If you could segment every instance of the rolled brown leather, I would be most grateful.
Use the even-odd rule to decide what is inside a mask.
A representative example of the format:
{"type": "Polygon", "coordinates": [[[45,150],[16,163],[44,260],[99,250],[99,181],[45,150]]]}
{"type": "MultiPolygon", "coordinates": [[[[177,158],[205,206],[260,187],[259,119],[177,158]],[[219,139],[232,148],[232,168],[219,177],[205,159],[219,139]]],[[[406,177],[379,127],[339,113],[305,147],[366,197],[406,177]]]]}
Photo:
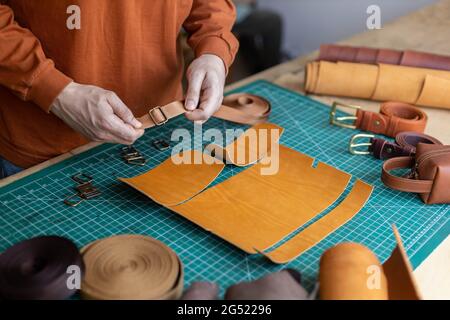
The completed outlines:
{"type": "MultiPolygon", "coordinates": [[[[270,102],[263,98],[255,95],[244,93],[239,93],[237,94],[232,94],[224,98],[223,104],[217,112],[213,116],[217,118],[241,124],[253,125],[268,121],[271,111],[271,106],[270,102]]],[[[176,101],[166,105],[153,108],[145,115],[138,119],[143,125],[144,130],[157,126],[163,125],[172,119],[187,112],[182,101],[176,101]]]]}
{"type": "Polygon", "coordinates": [[[398,134],[405,131],[412,131],[421,133],[425,130],[428,118],[425,112],[411,105],[405,103],[391,102],[382,103],[379,113],[358,109],[356,115],[357,119],[355,125],[358,129],[384,135],[391,137],[394,137],[398,134]]]}
{"type": "Polygon", "coordinates": [[[84,270],[84,265],[80,254],[75,244],[68,239],[54,236],[44,236],[27,240],[19,243],[8,249],[0,255],[0,299],[11,300],[60,300],[67,299],[75,293],[77,289],[67,285],[70,283],[69,278],[72,274],[68,267],[74,266],[78,267],[81,274],[78,276],[83,276],[84,270]]]}
{"type": "Polygon", "coordinates": [[[325,44],[320,47],[319,61],[320,60],[335,62],[339,61],[369,64],[377,64],[381,63],[433,69],[450,71],[450,56],[446,56],[410,50],[402,51],[388,49],[384,49],[361,47],[357,47],[341,45],[325,44]]]}
{"type": "Polygon", "coordinates": [[[414,156],[416,152],[416,148],[419,143],[433,144],[442,145],[440,141],[435,138],[428,135],[423,134],[415,132],[401,132],[395,137],[395,142],[391,142],[384,139],[378,138],[371,138],[371,144],[368,151],[372,153],[375,158],[379,159],[384,160],[397,157],[414,156]]]}
{"type": "Polygon", "coordinates": [[[149,237],[138,235],[121,235],[95,241],[83,248],[82,253],[86,268],[86,274],[81,286],[81,294],[84,299],[105,300],[168,300],[180,298],[183,288],[183,267],[175,252],[161,242],[149,237]]]}
{"type": "Polygon", "coordinates": [[[376,65],[342,62],[314,61],[307,65],[305,76],[305,90],[309,93],[338,96],[342,96],[381,101],[397,101],[416,105],[450,109],[450,72],[438,70],[383,64],[376,65]]]}

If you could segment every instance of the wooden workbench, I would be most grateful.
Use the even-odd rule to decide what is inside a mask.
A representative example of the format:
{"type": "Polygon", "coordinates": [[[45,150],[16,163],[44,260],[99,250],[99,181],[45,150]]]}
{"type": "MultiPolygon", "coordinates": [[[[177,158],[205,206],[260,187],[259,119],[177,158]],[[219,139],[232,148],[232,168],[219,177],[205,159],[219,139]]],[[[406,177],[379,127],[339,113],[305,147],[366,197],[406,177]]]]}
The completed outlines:
{"type": "MultiPolygon", "coordinates": [[[[371,31],[356,35],[340,43],[361,46],[383,47],[402,50],[411,49],[426,51],[441,54],[450,54],[450,0],[443,0],[435,4],[403,17],[383,26],[383,29],[371,31]]],[[[429,299],[450,299],[450,235],[415,271],[415,275],[424,298],[429,299]]],[[[315,58],[317,52],[303,56],[260,73],[227,87],[228,91],[258,79],[264,79],[299,92],[303,92],[304,67],[306,62],[315,58]]],[[[450,111],[445,110],[426,108],[429,118],[427,133],[436,137],[446,144],[450,144],[450,111]]],[[[22,178],[49,166],[94,147],[99,144],[90,144],[27,170],[15,176],[0,181],[0,187],[22,178]]],[[[339,98],[339,101],[354,103],[358,104],[374,111],[378,111],[379,103],[360,100],[339,98]]],[[[328,104],[337,99],[332,97],[320,97],[314,96],[313,98],[328,104]]]]}

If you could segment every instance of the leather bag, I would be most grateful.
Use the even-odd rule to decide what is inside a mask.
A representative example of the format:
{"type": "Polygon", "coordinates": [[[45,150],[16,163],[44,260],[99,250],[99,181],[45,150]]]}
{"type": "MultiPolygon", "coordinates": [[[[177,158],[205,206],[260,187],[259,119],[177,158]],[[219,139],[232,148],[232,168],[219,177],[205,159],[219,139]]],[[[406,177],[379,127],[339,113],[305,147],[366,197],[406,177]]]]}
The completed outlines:
{"type": "Polygon", "coordinates": [[[407,192],[418,193],[425,204],[439,204],[450,203],[450,146],[434,145],[421,143],[417,145],[415,157],[402,157],[390,159],[384,163],[382,171],[382,180],[385,185],[393,189],[407,192]],[[406,168],[411,168],[411,174],[407,177],[400,177],[392,175],[390,171],[396,169],[403,169],[406,168]]]}

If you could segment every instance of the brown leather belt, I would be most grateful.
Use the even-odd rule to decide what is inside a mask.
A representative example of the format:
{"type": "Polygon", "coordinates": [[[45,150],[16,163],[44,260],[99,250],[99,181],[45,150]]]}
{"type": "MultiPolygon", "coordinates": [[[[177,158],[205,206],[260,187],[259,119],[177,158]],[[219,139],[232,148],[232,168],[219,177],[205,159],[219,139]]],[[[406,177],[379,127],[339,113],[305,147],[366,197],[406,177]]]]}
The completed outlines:
{"type": "Polygon", "coordinates": [[[395,138],[395,143],[381,138],[377,138],[373,135],[359,134],[352,137],[349,148],[350,152],[355,155],[365,155],[372,154],[377,159],[384,160],[396,157],[410,156],[414,156],[416,152],[416,147],[419,143],[434,144],[442,145],[442,143],[437,139],[428,135],[415,132],[400,132],[395,138]],[[365,143],[361,143],[360,140],[365,138],[369,138],[371,142],[365,143]],[[368,149],[361,151],[360,147],[368,147],[368,149]]]}
{"type": "Polygon", "coordinates": [[[335,102],[332,107],[330,114],[330,122],[331,124],[347,128],[358,129],[384,135],[391,137],[395,137],[398,133],[406,131],[411,131],[423,133],[427,123],[428,118],[425,112],[409,104],[397,102],[387,102],[382,104],[379,113],[364,110],[358,106],[351,105],[335,102]],[[336,116],[338,106],[357,109],[355,116],[336,116]],[[354,121],[350,124],[348,121],[354,121]]]}
{"type": "MultiPolygon", "coordinates": [[[[251,125],[267,121],[271,112],[271,106],[270,102],[258,96],[245,93],[239,93],[237,94],[232,94],[224,98],[223,104],[219,110],[214,115],[214,117],[225,120],[241,124],[247,124],[251,125]]],[[[156,107],[152,109],[145,115],[138,119],[143,125],[144,129],[148,129],[157,126],[165,125],[169,120],[187,112],[182,101],[177,101],[160,107],[156,107]]]]}

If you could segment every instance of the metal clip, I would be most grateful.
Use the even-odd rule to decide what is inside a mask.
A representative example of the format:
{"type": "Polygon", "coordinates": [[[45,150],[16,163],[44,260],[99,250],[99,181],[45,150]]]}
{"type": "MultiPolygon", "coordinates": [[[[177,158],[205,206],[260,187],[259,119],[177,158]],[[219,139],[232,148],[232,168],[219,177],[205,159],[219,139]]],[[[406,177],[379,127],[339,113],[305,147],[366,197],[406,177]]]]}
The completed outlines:
{"type": "Polygon", "coordinates": [[[345,116],[337,117],[337,111],[338,107],[343,107],[358,110],[362,108],[360,106],[344,104],[339,102],[334,102],[331,108],[330,115],[330,124],[346,128],[352,129],[356,129],[355,122],[358,118],[355,116],[345,116]],[[348,123],[348,121],[353,121],[353,123],[348,123]]]}
{"type": "Polygon", "coordinates": [[[155,108],[149,111],[149,115],[152,120],[156,126],[161,126],[167,123],[169,120],[165,113],[164,112],[161,108],[162,107],[155,107],[155,108]],[[159,122],[157,120],[155,116],[154,117],[154,112],[157,112],[155,111],[159,111],[163,117],[164,119],[163,121],[159,122]]]}
{"type": "Polygon", "coordinates": [[[93,180],[92,176],[88,175],[84,173],[80,173],[73,176],[72,175],[72,180],[81,185],[89,183],[91,183],[93,180]]]}
{"type": "Polygon", "coordinates": [[[123,159],[127,164],[134,165],[144,166],[147,162],[147,161],[137,149],[133,146],[122,147],[122,151],[121,155],[123,159]]]}
{"type": "Polygon", "coordinates": [[[358,150],[356,149],[365,147],[369,148],[372,144],[369,140],[369,142],[358,142],[358,140],[363,139],[372,139],[376,137],[374,135],[366,134],[357,134],[352,137],[349,144],[349,152],[354,155],[368,155],[372,152],[358,150]]]}
{"type": "Polygon", "coordinates": [[[155,139],[152,143],[155,148],[160,151],[165,151],[169,149],[170,147],[170,145],[166,140],[160,139],[156,140],[155,139]]]}
{"type": "Polygon", "coordinates": [[[92,183],[94,178],[86,174],[82,173],[72,176],[72,180],[79,184],[75,188],[76,193],[69,196],[64,200],[65,204],[71,207],[76,207],[85,200],[88,200],[97,197],[101,195],[101,191],[95,187],[92,183]],[[71,201],[76,198],[78,198],[78,201],[71,201]]]}

